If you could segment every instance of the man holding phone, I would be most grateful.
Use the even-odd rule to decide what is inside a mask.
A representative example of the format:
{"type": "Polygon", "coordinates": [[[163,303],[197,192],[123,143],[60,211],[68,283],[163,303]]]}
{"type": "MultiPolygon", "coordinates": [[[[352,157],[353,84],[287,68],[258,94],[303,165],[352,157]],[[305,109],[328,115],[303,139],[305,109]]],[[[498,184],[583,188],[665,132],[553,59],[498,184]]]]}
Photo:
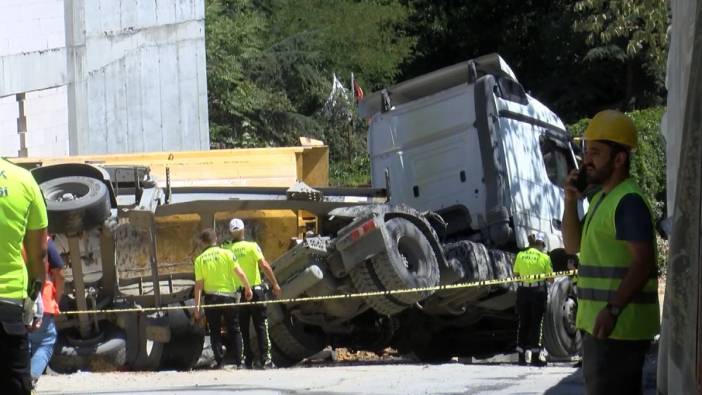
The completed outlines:
{"type": "Polygon", "coordinates": [[[637,132],[631,119],[619,111],[606,110],[594,115],[584,134],[586,146],[581,173],[585,172],[586,184],[601,187],[590,200],[589,209],[582,221],[578,218],[577,203],[584,195],[575,185],[578,175],[576,169],[570,173],[565,192],[565,208],[563,218],[563,237],[566,251],[571,254],[581,253],[578,271],[578,293],[579,301],[576,326],[584,332],[583,347],[583,370],[587,394],[619,393],[642,393],[642,371],[645,355],[653,338],[659,331],[659,306],[657,293],[655,236],[650,206],[629,173],[632,152],[637,146],[637,132]]]}

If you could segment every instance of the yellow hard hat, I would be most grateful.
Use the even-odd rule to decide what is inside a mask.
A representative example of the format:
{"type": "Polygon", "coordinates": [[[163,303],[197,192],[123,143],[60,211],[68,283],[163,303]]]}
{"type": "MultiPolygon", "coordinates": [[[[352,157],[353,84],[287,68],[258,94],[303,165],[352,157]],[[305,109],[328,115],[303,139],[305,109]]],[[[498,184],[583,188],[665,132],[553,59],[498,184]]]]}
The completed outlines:
{"type": "Polygon", "coordinates": [[[605,140],[617,143],[633,149],[637,148],[637,132],[632,120],[628,116],[617,110],[603,110],[595,115],[590,122],[584,133],[584,138],[586,141],[601,140],[605,140]]]}

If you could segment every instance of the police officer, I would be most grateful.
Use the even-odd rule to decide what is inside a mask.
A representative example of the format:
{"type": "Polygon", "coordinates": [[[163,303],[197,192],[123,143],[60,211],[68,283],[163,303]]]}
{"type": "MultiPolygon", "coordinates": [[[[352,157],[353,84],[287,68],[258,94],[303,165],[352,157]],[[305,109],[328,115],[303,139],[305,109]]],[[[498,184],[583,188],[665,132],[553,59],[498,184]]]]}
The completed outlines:
{"type": "Polygon", "coordinates": [[[586,148],[581,171],[585,171],[588,184],[601,188],[590,200],[588,210],[582,221],[578,218],[577,203],[583,195],[569,183],[577,178],[576,170],[569,174],[565,197],[565,209],[562,222],[565,248],[571,254],[579,252],[580,263],[578,269],[578,307],[576,326],[583,331],[583,373],[588,394],[633,394],[642,392],[642,369],[646,353],[652,340],[659,330],[659,306],[655,263],[656,249],[652,215],[649,204],[629,173],[631,154],[637,145],[637,132],[631,119],[619,111],[605,110],[595,115],[586,128],[584,135],[586,148]]]}
{"type": "MultiPolygon", "coordinates": [[[[262,284],[261,269],[271,285],[273,296],[280,297],[281,289],[269,264],[265,259],[260,248],[257,243],[244,240],[244,223],[240,218],[235,218],[230,221],[229,228],[232,239],[232,243],[228,243],[224,246],[232,251],[235,255],[253,288],[253,301],[265,300],[265,289],[262,284]]],[[[274,368],[271,358],[266,309],[265,305],[255,305],[251,306],[243,306],[240,310],[240,322],[244,345],[245,359],[245,367],[253,368],[254,356],[250,341],[249,330],[250,321],[252,321],[256,331],[258,350],[261,356],[261,367],[266,368],[274,368]]]]}
{"type": "MultiPolygon", "coordinates": [[[[518,341],[517,349],[519,357],[519,365],[525,365],[528,361],[537,366],[545,365],[545,355],[541,351],[541,325],[547,302],[547,285],[544,279],[524,279],[519,283],[517,291],[517,309],[519,318],[518,341]]],[[[516,258],[513,271],[516,275],[525,276],[544,274],[549,274],[553,272],[550,257],[543,252],[545,245],[543,237],[536,235],[529,235],[529,248],[519,253],[516,258]]]]}
{"type": "MultiPolygon", "coordinates": [[[[196,307],[194,311],[195,318],[199,320],[201,316],[202,300],[201,294],[204,290],[204,299],[206,304],[238,303],[241,296],[239,292],[240,284],[243,284],[245,300],[250,300],[252,296],[252,291],[249,283],[232,252],[217,246],[217,237],[214,229],[204,229],[199,236],[199,241],[206,249],[195,259],[194,268],[196,281],[194,290],[196,307]]],[[[223,318],[229,339],[227,343],[234,346],[235,365],[240,368],[241,362],[241,335],[239,331],[238,312],[233,307],[215,307],[204,310],[210,334],[210,340],[216,363],[216,369],[224,368],[224,356],[221,332],[223,318]]]]}
{"type": "Polygon", "coordinates": [[[44,277],[44,267],[43,262],[47,249],[47,228],[48,222],[45,204],[39,187],[29,172],[14,165],[4,159],[0,159],[0,356],[0,387],[4,393],[17,394],[29,394],[31,390],[31,383],[27,329],[26,324],[32,325],[32,314],[33,299],[40,298],[44,277]],[[22,255],[23,244],[27,254],[27,265],[22,255]]]}

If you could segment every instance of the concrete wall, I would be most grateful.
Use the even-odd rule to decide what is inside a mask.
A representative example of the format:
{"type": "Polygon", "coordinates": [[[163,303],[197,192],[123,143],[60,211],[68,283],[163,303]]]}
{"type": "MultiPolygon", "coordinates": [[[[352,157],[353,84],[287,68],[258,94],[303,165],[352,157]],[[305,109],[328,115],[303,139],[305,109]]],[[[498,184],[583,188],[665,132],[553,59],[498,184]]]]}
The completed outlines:
{"type": "Polygon", "coordinates": [[[15,94],[27,92],[24,109],[27,120],[27,145],[29,156],[66,155],[209,149],[204,31],[204,0],[54,0],[1,0],[0,5],[0,142],[0,155],[16,156],[19,148],[16,119],[18,114],[15,94]]]}
{"type": "Polygon", "coordinates": [[[30,92],[26,94],[24,109],[27,120],[27,144],[28,152],[33,155],[66,155],[68,151],[68,135],[66,89],[64,85],[66,80],[66,65],[64,4],[62,0],[1,0],[0,5],[0,155],[17,156],[20,144],[17,128],[18,106],[14,93],[30,92]]]}

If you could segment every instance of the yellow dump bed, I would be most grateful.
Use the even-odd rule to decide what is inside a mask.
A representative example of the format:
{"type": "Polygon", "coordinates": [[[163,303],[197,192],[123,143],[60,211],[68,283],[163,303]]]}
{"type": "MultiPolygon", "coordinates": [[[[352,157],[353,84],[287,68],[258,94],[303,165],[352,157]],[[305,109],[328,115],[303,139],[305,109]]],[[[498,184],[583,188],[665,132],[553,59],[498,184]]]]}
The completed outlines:
{"type": "MultiPolygon", "coordinates": [[[[328,146],[317,146],[172,152],[100,155],[47,158],[12,158],[13,162],[27,166],[44,166],[67,163],[87,163],[106,166],[148,166],[152,177],[161,186],[166,186],[166,169],[169,169],[171,186],[228,186],[291,187],[298,179],[313,187],[328,186],[328,146]]],[[[215,214],[215,225],[218,235],[223,239],[228,236],[227,223],[233,217],[243,218],[247,224],[247,237],[258,242],[269,260],[275,259],[287,250],[292,237],[302,235],[307,224],[315,219],[303,212],[295,212],[288,210],[248,210],[236,212],[219,212],[215,214]]],[[[196,251],[194,239],[201,228],[202,219],[198,212],[157,217],[157,256],[160,274],[192,271],[192,262],[196,251]]],[[[125,224],[115,233],[117,264],[120,279],[145,276],[150,273],[148,237],[142,233],[125,224]]]]}

